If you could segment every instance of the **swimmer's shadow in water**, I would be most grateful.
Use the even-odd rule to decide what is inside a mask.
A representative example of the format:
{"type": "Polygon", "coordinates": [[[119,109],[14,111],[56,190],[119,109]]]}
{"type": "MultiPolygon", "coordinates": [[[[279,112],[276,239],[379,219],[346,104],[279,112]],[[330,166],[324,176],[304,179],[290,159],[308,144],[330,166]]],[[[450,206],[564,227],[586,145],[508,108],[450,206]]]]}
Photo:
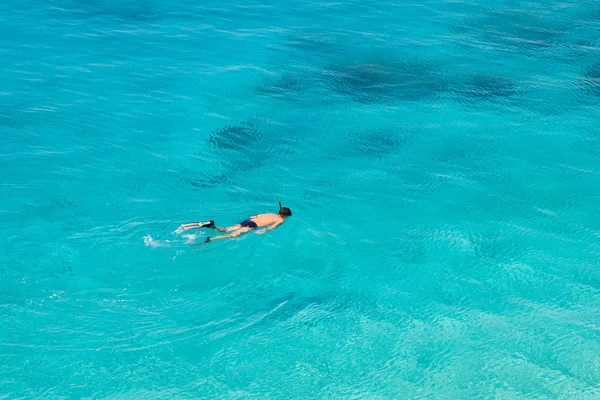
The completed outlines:
{"type": "MultiPolygon", "coordinates": [[[[350,312],[359,312],[363,314],[370,314],[378,309],[377,305],[365,298],[346,295],[336,295],[332,293],[313,296],[300,297],[295,294],[291,294],[265,302],[263,307],[250,312],[244,312],[244,326],[256,329],[266,326],[283,324],[287,329],[296,329],[300,327],[307,329],[318,328],[325,320],[334,319],[336,314],[344,314],[350,312]]],[[[239,332],[239,329],[232,329],[228,327],[220,332],[215,332],[215,336],[220,337],[239,332]]]]}

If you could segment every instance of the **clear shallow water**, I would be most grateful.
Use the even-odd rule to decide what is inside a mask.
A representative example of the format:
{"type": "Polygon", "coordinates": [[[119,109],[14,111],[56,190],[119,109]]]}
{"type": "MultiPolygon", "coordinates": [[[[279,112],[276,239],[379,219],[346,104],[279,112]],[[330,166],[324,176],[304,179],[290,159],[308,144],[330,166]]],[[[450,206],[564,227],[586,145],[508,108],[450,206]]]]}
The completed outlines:
{"type": "Polygon", "coordinates": [[[13,398],[491,398],[597,398],[600,394],[600,240],[599,195],[600,8],[596,2],[374,2],[308,3],[294,2],[161,2],[57,0],[50,2],[1,2],[0,16],[0,397],[13,398]],[[277,231],[194,248],[173,231],[180,223],[211,218],[227,225],[255,213],[274,210],[281,199],[295,215],[277,231]]]}

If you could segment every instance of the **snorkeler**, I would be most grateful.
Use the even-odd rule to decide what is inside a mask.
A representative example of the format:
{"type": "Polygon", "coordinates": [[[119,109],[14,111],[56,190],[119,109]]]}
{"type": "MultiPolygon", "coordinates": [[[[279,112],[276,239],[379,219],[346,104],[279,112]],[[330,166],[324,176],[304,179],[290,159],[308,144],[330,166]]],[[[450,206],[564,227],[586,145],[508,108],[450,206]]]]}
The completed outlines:
{"type": "Polygon", "coordinates": [[[278,214],[269,213],[256,215],[238,224],[225,228],[216,227],[214,221],[188,223],[181,225],[181,229],[186,230],[202,228],[207,228],[216,230],[227,234],[205,239],[201,244],[207,243],[210,241],[233,238],[258,228],[266,228],[257,232],[258,235],[274,229],[283,223],[285,218],[291,216],[292,214],[291,210],[287,207],[282,207],[281,203],[278,204],[280,208],[278,214]]]}

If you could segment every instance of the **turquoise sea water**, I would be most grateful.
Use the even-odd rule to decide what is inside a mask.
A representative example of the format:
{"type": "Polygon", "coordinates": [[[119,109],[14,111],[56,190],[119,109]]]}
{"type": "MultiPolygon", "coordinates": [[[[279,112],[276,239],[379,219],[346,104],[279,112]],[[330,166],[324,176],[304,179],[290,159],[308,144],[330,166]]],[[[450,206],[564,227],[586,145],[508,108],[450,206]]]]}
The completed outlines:
{"type": "MultiPolygon", "coordinates": [[[[0,398],[72,398],[149,399],[184,398],[329,399],[599,398],[600,390],[600,5],[594,1],[344,1],[340,2],[75,0],[29,1],[4,0],[0,8],[0,398]],[[193,248],[176,229],[183,222],[212,219],[223,225],[235,223],[255,213],[276,211],[278,200],[291,208],[295,215],[276,231],[193,248]]],[[[194,231],[197,242],[213,232],[194,231]]]]}

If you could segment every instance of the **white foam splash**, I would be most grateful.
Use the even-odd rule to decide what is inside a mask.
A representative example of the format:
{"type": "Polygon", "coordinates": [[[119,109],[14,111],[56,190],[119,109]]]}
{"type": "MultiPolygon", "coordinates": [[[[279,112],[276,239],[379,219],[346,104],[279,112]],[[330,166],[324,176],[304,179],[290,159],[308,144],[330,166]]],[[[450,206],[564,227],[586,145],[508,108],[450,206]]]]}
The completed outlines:
{"type": "Polygon", "coordinates": [[[198,236],[193,234],[186,234],[181,236],[186,239],[186,244],[193,244],[195,240],[198,236]]]}
{"type": "Polygon", "coordinates": [[[169,246],[168,241],[158,241],[153,239],[150,235],[147,235],[143,237],[144,243],[146,246],[153,247],[167,247],[169,246]]]}

